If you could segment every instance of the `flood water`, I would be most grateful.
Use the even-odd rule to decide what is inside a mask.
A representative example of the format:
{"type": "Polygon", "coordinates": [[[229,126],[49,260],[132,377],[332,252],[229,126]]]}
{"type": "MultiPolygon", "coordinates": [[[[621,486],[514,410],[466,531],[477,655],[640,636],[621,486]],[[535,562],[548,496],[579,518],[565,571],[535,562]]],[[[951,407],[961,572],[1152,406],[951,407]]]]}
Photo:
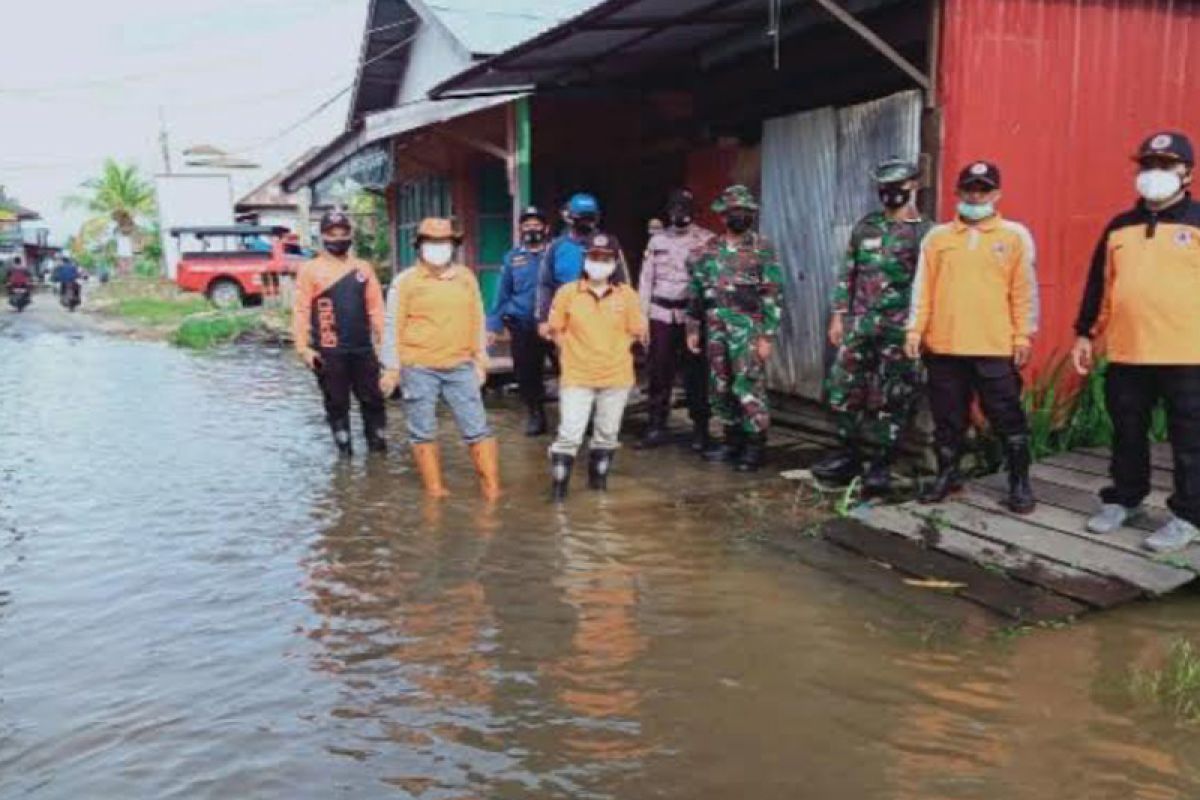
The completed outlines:
{"type": "Polygon", "coordinates": [[[520,438],[517,414],[498,413],[507,496],[495,510],[478,503],[462,449],[446,436],[447,480],[456,497],[441,506],[426,505],[399,446],[387,460],[333,458],[312,381],[285,355],[255,350],[198,355],[79,330],[42,312],[0,321],[0,798],[571,798],[1009,800],[1014,798],[1183,800],[1200,796],[1200,737],[1154,711],[1132,707],[1119,689],[1128,668],[1155,661],[1175,636],[1200,637],[1200,602],[1194,595],[1097,615],[1066,629],[997,637],[967,609],[950,613],[959,632],[941,634],[943,619],[849,578],[870,567],[812,541],[812,558],[788,556],[740,533],[749,481],[693,463],[680,452],[620,453],[612,494],[602,499],[578,489],[562,511],[544,502],[544,445],[520,438]]]}

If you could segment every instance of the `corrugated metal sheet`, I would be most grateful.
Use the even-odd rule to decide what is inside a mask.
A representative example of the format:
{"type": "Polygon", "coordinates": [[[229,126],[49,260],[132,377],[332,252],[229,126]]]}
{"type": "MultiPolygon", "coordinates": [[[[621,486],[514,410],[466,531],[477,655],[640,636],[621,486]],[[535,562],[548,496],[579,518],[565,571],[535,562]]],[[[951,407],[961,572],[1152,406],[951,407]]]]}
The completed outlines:
{"type": "Polygon", "coordinates": [[[598,0],[559,0],[551,4],[516,3],[504,0],[425,0],[424,5],[475,55],[495,55],[533,37],[565,20],[575,16],[598,4],[598,0]]]}
{"type": "Polygon", "coordinates": [[[918,152],[921,98],[918,92],[904,92],[887,98],[838,110],[827,108],[767,121],[763,141],[763,232],[776,243],[787,275],[786,309],[778,350],[770,365],[772,389],[820,400],[826,368],[829,298],[853,224],[879,203],[869,173],[881,159],[897,156],[915,158],[918,152]]]}
{"type": "Polygon", "coordinates": [[[942,208],[953,208],[953,179],[959,166],[977,157],[995,160],[1004,172],[1003,212],[1031,227],[1039,248],[1039,277],[1043,298],[1043,332],[1037,344],[1039,362],[1044,365],[1053,352],[1064,353],[1072,339],[1072,326],[1093,247],[1109,217],[1135,201],[1130,156],[1142,137],[1158,128],[1175,128],[1200,136],[1200,5],[1180,0],[948,0],[944,4],[939,98],[945,110],[942,208]]]}

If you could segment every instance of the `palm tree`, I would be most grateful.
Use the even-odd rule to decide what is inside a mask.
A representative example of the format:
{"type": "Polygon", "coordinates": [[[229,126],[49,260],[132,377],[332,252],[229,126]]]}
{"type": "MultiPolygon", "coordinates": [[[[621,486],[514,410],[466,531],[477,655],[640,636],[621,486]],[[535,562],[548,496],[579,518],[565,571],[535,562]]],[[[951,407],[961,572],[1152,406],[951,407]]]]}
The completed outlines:
{"type": "Polygon", "coordinates": [[[110,224],[115,224],[119,234],[130,239],[137,248],[140,228],[152,222],[157,214],[154,186],[142,176],[134,164],[122,165],[110,158],[105,161],[100,176],[88,180],[81,184],[82,194],[66,197],[63,207],[84,209],[92,215],[81,227],[81,238],[95,241],[110,224]]]}

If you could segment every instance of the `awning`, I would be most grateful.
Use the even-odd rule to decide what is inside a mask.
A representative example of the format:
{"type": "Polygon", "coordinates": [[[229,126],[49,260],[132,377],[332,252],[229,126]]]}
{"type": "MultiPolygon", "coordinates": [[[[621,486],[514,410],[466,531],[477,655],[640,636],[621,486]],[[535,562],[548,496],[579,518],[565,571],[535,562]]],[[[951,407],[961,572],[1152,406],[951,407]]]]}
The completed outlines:
{"type": "Polygon", "coordinates": [[[503,105],[526,95],[522,93],[508,93],[495,96],[438,100],[424,99],[369,115],[291,171],[282,182],[285,191],[292,192],[303,186],[314,183],[338,168],[356,153],[374,143],[491,108],[503,105]]]}
{"type": "MultiPolygon", "coordinates": [[[[646,73],[656,65],[686,61],[701,71],[770,42],[777,35],[781,39],[836,21],[852,29],[895,62],[899,56],[851,15],[912,0],[780,0],[777,8],[760,0],[609,0],[539,36],[472,67],[438,85],[429,94],[433,97],[470,96],[498,92],[612,83],[646,73]]],[[[925,79],[910,63],[896,64],[922,84],[925,79]]]]}

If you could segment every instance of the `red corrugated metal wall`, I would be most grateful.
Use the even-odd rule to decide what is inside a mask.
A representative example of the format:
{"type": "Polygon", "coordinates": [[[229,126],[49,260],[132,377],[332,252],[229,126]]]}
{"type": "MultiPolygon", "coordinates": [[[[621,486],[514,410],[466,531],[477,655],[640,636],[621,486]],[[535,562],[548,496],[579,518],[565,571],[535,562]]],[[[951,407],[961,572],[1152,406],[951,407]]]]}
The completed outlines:
{"type": "Polygon", "coordinates": [[[1073,338],[1071,329],[1092,249],[1107,219],[1135,200],[1130,156],[1141,138],[1158,128],[1176,128],[1200,138],[1200,5],[1184,0],[944,0],[939,82],[944,115],[942,209],[953,209],[953,180],[962,164],[981,157],[998,162],[1005,181],[1002,212],[1029,225],[1038,243],[1044,329],[1038,343],[1039,363],[1045,365],[1053,351],[1065,352],[1073,338]]]}

